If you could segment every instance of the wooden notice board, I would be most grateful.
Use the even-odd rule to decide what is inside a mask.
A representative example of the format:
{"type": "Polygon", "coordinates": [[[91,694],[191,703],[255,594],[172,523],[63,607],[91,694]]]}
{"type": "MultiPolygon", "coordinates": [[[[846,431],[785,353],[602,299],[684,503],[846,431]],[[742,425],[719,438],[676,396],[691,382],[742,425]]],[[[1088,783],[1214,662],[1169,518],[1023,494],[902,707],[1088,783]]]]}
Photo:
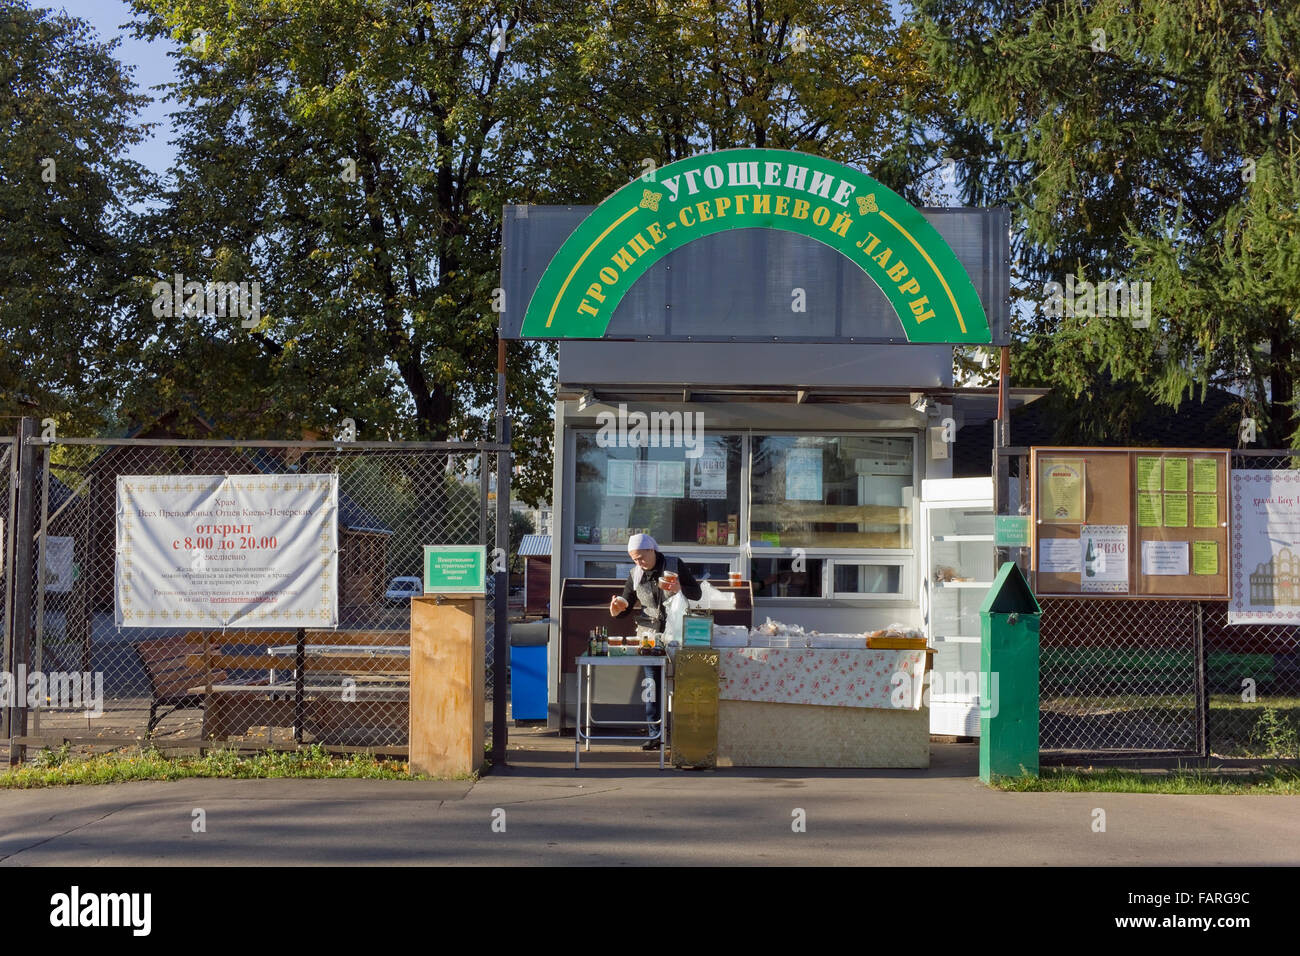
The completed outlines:
{"type": "Polygon", "coordinates": [[[1032,568],[1036,595],[1049,596],[1148,597],[1226,599],[1228,595],[1228,536],[1229,451],[1212,449],[1042,447],[1031,449],[1031,512],[1033,516],[1032,568]]]}

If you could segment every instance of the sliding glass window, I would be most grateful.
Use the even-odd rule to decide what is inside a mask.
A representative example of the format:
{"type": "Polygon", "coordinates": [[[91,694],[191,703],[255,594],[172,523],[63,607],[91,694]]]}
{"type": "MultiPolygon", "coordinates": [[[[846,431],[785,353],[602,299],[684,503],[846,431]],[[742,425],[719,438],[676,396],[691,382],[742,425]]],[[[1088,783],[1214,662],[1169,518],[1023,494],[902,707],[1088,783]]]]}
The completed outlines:
{"type": "MultiPolygon", "coordinates": [[[[914,484],[913,439],[907,437],[768,435],[752,437],[750,532],[756,558],[761,547],[872,550],[910,550],[912,546],[912,499],[914,484]]],[[[888,590],[891,585],[865,577],[847,588],[870,591],[888,590]]]]}

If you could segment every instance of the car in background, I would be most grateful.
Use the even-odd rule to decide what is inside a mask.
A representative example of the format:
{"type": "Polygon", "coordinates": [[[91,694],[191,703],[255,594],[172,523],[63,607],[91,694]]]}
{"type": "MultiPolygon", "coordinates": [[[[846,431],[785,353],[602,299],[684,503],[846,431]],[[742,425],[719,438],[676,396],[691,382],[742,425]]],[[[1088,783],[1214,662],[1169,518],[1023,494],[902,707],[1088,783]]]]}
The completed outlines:
{"type": "Polygon", "coordinates": [[[393,578],[384,596],[389,603],[406,603],[413,597],[423,595],[423,582],[420,577],[410,576],[400,576],[393,578]]]}

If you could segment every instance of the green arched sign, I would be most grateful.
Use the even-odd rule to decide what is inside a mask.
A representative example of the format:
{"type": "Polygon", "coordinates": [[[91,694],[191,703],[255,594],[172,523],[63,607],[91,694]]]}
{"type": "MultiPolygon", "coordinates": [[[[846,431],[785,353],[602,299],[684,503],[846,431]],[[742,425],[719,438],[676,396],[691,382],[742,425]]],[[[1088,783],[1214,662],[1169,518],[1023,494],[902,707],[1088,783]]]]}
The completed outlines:
{"type": "Polygon", "coordinates": [[[787,150],[741,149],[702,154],[671,164],[628,184],[610,196],[576,228],[550,262],[532,296],[520,332],[524,338],[602,338],[622,297],[647,269],[666,254],[698,238],[730,229],[759,228],[787,230],[830,246],[857,264],[888,298],[910,343],[991,343],[990,326],[970,277],[946,242],[915,208],[865,174],[824,158],[787,150]]]}

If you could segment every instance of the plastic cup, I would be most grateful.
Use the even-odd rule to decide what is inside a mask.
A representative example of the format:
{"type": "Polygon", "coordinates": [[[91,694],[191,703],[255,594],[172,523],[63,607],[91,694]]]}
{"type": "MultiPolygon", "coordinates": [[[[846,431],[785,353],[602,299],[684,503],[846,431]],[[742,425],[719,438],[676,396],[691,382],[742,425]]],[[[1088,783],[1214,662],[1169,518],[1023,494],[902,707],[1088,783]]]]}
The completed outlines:
{"type": "Polygon", "coordinates": [[[665,571],[660,578],[660,584],[661,588],[665,584],[676,584],[678,580],[678,576],[677,572],[669,571],[665,571]]]}
{"type": "Polygon", "coordinates": [[[731,571],[729,574],[729,583],[733,586],[739,586],[742,582],[742,573],[737,571],[731,571]]]}

